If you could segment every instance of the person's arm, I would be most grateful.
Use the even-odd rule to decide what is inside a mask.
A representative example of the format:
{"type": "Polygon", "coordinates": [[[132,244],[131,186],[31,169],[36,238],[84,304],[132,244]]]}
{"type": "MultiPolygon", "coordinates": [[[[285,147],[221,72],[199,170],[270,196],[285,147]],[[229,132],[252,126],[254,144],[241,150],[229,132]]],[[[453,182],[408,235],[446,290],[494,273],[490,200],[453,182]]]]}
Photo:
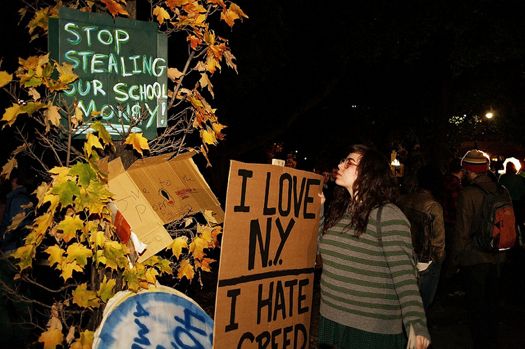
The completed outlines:
{"type": "Polygon", "coordinates": [[[390,269],[394,287],[399,300],[402,316],[402,320],[407,333],[412,324],[416,336],[425,337],[429,343],[430,335],[427,328],[426,317],[422,302],[416,277],[417,273],[415,264],[409,224],[405,217],[401,215],[389,221],[382,221],[383,240],[385,256],[390,269]]]}
{"type": "Polygon", "coordinates": [[[432,228],[431,245],[432,257],[437,259],[437,261],[442,261],[445,257],[445,228],[443,214],[443,208],[438,202],[434,202],[431,207],[431,214],[433,218],[432,228]]]}

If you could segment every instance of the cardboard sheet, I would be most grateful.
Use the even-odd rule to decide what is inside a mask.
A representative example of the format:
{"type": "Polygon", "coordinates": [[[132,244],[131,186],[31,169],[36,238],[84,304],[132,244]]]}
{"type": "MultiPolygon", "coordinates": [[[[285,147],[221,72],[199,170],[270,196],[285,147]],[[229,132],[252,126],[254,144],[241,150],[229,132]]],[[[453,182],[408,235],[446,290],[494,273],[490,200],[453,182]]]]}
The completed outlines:
{"type": "Polygon", "coordinates": [[[321,175],[274,165],[250,164],[232,161],[230,169],[226,203],[214,321],[214,348],[239,348],[258,347],[259,339],[270,347],[283,348],[309,348],[309,333],[314,277],[314,270],[320,209],[321,175]]]}
{"type": "Polygon", "coordinates": [[[209,187],[192,159],[193,153],[187,153],[170,160],[172,153],[136,161],[125,171],[120,157],[108,163],[108,182],[110,191],[114,194],[116,205],[131,226],[131,228],[143,243],[148,245],[145,252],[137,260],[141,262],[163,250],[171,243],[172,239],[163,225],[181,218],[188,213],[193,213],[205,210],[211,210],[216,213],[215,217],[218,222],[223,222],[224,214],[217,199],[209,187]]]}

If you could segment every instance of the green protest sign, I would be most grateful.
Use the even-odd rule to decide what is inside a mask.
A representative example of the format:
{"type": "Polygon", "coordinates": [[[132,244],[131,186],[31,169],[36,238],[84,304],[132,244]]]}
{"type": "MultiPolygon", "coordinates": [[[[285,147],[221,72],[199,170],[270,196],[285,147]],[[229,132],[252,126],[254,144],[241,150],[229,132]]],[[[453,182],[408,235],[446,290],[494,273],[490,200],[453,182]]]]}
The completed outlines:
{"type": "MultiPolygon", "coordinates": [[[[95,116],[106,122],[108,131],[117,139],[120,133],[126,132],[133,125],[132,132],[143,132],[146,138],[151,139],[157,136],[157,128],[167,127],[167,37],[158,31],[155,23],[113,17],[104,14],[86,13],[61,7],[58,18],[49,19],[49,50],[52,58],[61,63],[66,62],[72,64],[75,72],[79,77],[63,95],[69,104],[77,103],[85,120],[95,116]]],[[[84,132],[90,127],[88,122],[78,133],[84,132]]]]}

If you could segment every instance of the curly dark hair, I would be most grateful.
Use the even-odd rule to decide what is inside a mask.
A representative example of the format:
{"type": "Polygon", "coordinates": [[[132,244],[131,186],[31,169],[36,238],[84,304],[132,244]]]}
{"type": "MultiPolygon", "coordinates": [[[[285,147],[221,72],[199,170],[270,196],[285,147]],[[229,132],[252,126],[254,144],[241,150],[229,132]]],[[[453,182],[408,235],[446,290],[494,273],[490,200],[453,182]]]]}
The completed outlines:
{"type": "Polygon", "coordinates": [[[349,153],[357,153],[362,156],[357,167],[357,178],[353,185],[353,198],[346,188],[338,186],[334,191],[329,211],[322,231],[334,226],[345,214],[350,214],[350,224],[343,230],[355,229],[355,236],[359,236],[366,231],[370,212],[375,208],[394,201],[397,196],[397,189],[394,178],[391,172],[389,163],[386,157],[376,149],[361,144],[357,144],[350,147],[349,153]]]}

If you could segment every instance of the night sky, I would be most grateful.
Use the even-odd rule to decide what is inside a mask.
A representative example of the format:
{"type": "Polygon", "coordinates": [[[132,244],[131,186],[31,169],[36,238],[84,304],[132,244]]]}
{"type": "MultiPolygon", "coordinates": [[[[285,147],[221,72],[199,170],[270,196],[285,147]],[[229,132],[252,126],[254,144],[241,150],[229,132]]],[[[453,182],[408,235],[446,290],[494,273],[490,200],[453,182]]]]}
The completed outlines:
{"type": "MultiPolygon", "coordinates": [[[[357,142],[373,143],[386,151],[399,142],[409,146],[419,142],[425,150],[452,154],[462,140],[503,139],[522,145],[525,132],[522,119],[525,108],[523,96],[525,77],[525,2],[518,0],[406,1],[385,1],[327,2],[308,0],[240,0],[236,2],[250,18],[241,23],[237,23],[232,30],[222,23],[217,31],[230,39],[231,50],[237,59],[238,75],[225,67],[211,79],[215,88],[215,98],[212,102],[222,123],[227,124],[226,139],[211,151],[212,170],[208,170],[212,182],[223,183],[230,159],[258,162],[266,161],[265,152],[274,142],[283,142],[286,152],[297,150],[301,165],[306,169],[333,164],[347,145],[357,142]],[[498,113],[489,131],[476,129],[451,130],[448,120],[453,115],[465,116],[483,115],[490,108],[498,113]]],[[[8,7],[2,11],[2,33],[13,41],[3,45],[4,66],[11,64],[16,56],[27,56],[29,46],[25,28],[16,28],[17,14],[8,7]]],[[[177,52],[170,51],[170,61],[176,59],[177,52]]]]}
{"type": "Polygon", "coordinates": [[[239,1],[240,5],[251,18],[234,29],[230,37],[232,49],[238,60],[239,76],[224,69],[216,83],[216,103],[223,121],[229,126],[227,139],[217,149],[216,162],[222,163],[231,158],[249,161],[256,159],[265,160],[263,150],[276,141],[283,142],[287,151],[299,150],[299,159],[308,158],[302,165],[307,169],[335,163],[348,144],[359,142],[372,143],[387,152],[401,142],[408,149],[419,142],[429,158],[444,158],[459,155],[461,141],[481,141],[508,142],[523,145],[525,130],[523,126],[525,67],[525,4],[521,1],[374,1],[330,3],[315,1],[271,1],[239,1]],[[474,124],[473,116],[483,116],[488,109],[497,112],[494,120],[474,124]],[[448,121],[452,115],[466,118],[466,125],[461,128],[452,126],[448,121]]]}

